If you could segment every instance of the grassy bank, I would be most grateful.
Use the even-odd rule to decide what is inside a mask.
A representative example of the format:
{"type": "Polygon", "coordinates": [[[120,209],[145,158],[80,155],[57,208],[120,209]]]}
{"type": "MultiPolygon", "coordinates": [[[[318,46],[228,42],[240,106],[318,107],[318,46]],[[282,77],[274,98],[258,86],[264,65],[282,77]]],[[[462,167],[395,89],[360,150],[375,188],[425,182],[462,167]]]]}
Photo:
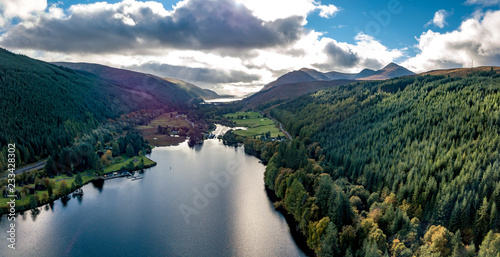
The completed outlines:
{"type": "Polygon", "coordinates": [[[262,114],[258,112],[237,112],[233,113],[226,114],[223,116],[234,122],[237,127],[246,127],[246,130],[236,130],[234,133],[237,135],[244,137],[249,137],[265,135],[267,132],[271,132],[271,137],[285,136],[276,126],[276,123],[272,120],[268,118],[262,116],[262,114]]]}

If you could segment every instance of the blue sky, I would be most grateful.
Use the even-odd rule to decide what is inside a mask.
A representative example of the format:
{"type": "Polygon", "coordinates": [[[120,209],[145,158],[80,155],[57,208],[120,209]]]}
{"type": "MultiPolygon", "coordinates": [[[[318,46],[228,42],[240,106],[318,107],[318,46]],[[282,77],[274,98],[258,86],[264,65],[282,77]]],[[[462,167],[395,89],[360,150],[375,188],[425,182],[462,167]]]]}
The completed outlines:
{"type": "MultiPolygon", "coordinates": [[[[383,44],[391,48],[397,48],[408,47],[410,55],[415,53],[413,46],[418,43],[415,37],[419,37],[422,32],[430,29],[434,31],[443,33],[454,30],[459,27],[462,21],[468,17],[472,16],[476,11],[483,9],[482,6],[465,4],[465,1],[461,2],[456,0],[418,0],[398,1],[401,12],[396,14],[389,12],[391,15],[386,25],[385,22],[387,19],[381,13],[385,14],[388,10],[388,1],[337,0],[339,1],[322,1],[323,4],[328,3],[337,5],[343,9],[332,19],[324,19],[315,14],[308,17],[308,28],[327,32],[326,36],[332,37],[339,41],[354,43],[354,36],[361,30],[376,38],[383,44]],[[435,13],[440,10],[446,10],[449,14],[446,18],[446,24],[442,29],[433,24],[425,25],[434,18],[435,13]],[[368,25],[370,23],[378,24],[379,32],[368,25]],[[378,19],[382,19],[383,23],[382,25],[378,19]]],[[[498,5],[484,8],[490,10],[498,10],[498,5]]]]}
{"type": "Polygon", "coordinates": [[[47,61],[93,62],[181,79],[225,93],[243,94],[254,91],[287,72],[304,67],[325,71],[357,72],[364,68],[379,69],[391,62],[395,62],[417,72],[443,68],[468,67],[473,61],[475,65],[500,65],[500,0],[463,0],[459,1],[399,0],[370,1],[366,0],[198,0],[166,1],[110,0],[106,1],[80,0],[57,1],[51,0],[0,0],[0,46],[16,52],[47,61]]]}

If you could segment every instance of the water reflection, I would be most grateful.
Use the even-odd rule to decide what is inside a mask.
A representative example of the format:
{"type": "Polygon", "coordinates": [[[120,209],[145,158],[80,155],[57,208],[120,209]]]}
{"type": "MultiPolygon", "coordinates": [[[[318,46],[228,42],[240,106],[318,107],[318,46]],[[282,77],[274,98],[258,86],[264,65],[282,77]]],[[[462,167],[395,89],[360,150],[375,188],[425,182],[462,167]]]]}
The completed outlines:
{"type": "Polygon", "coordinates": [[[40,214],[40,210],[37,208],[30,210],[30,214],[31,214],[32,221],[36,221],[37,216],[40,214]]]}
{"type": "MultiPolygon", "coordinates": [[[[18,229],[17,236],[21,242],[13,256],[281,256],[304,256],[303,252],[298,248],[291,237],[288,225],[283,217],[275,211],[265,192],[263,179],[264,167],[256,158],[245,154],[242,148],[227,147],[216,139],[207,141],[197,149],[190,149],[186,143],[173,147],[156,147],[150,157],[159,163],[140,176],[144,179],[135,180],[123,178],[103,181],[96,181],[83,187],[85,200],[68,198],[58,200],[41,208],[37,214],[21,213],[16,220],[18,229]],[[179,208],[182,204],[197,211],[190,215],[188,224],[179,208]]],[[[4,217],[0,222],[0,231],[6,230],[9,224],[4,217]]]]}
{"type": "Polygon", "coordinates": [[[97,189],[99,193],[102,193],[104,182],[104,180],[95,180],[90,183],[94,186],[93,187],[97,189]]]}

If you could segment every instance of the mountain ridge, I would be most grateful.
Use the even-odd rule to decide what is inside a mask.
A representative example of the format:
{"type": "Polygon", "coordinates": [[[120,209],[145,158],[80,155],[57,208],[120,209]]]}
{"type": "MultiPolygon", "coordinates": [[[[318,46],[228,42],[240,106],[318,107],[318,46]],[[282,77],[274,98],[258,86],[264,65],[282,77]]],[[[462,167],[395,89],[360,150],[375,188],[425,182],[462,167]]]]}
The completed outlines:
{"type": "Polygon", "coordinates": [[[310,81],[328,81],[344,79],[347,80],[383,80],[398,77],[411,75],[415,75],[415,73],[393,62],[391,62],[383,68],[379,70],[364,69],[358,73],[345,73],[333,71],[323,73],[314,69],[304,68],[287,73],[281,76],[276,80],[264,86],[262,91],[269,89],[273,87],[291,83],[310,81]]]}
{"type": "Polygon", "coordinates": [[[68,62],[53,62],[52,64],[86,72],[94,74],[126,90],[137,92],[147,98],[154,98],[158,100],[162,103],[175,102],[188,102],[196,98],[210,99],[217,98],[218,94],[210,90],[200,88],[190,83],[176,79],[170,78],[164,78],[149,74],[98,64],[81,62],[76,63],[68,62]]]}

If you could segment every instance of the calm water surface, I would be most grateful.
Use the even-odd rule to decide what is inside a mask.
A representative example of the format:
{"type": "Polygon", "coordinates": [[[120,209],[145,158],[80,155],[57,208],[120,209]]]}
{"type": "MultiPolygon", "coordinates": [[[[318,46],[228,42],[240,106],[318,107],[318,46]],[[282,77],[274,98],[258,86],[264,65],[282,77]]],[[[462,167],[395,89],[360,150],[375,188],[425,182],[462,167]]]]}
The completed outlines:
{"type": "MultiPolygon", "coordinates": [[[[271,256],[304,256],[291,237],[288,225],[283,217],[275,211],[264,190],[263,175],[265,167],[254,157],[245,154],[242,148],[227,147],[217,140],[208,140],[201,146],[189,148],[186,143],[173,147],[159,147],[154,149],[150,158],[157,161],[158,165],[145,171],[143,179],[134,181],[124,178],[105,181],[103,185],[89,184],[83,187],[84,195],[81,199],[73,198],[64,203],[59,199],[51,206],[43,206],[35,217],[29,210],[16,218],[17,238],[16,250],[7,249],[5,238],[0,241],[0,256],[271,256]]],[[[4,215],[0,222],[1,239],[5,237],[9,223],[4,215]]]]}

